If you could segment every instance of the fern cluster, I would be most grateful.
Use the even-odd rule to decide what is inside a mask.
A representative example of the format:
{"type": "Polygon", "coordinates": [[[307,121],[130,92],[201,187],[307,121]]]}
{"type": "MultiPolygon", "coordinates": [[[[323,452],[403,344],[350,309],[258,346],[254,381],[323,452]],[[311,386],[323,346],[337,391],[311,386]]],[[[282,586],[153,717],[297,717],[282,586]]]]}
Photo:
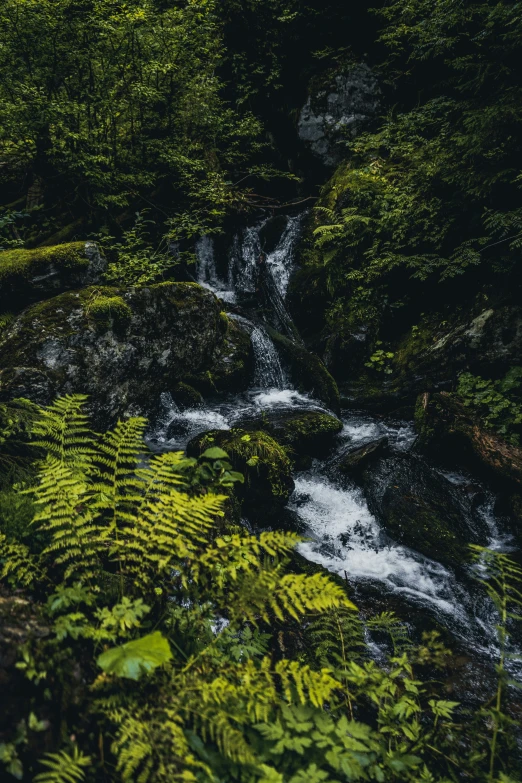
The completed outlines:
{"type": "MultiPolygon", "coordinates": [[[[389,613],[363,623],[343,589],[320,572],[310,576],[287,571],[288,556],[300,539],[293,533],[274,531],[254,535],[229,523],[224,513],[227,494],[238,479],[221,448],[208,449],[198,461],[179,453],[148,455],[143,440],[144,420],[128,419],[103,436],[91,432],[83,409],[85,397],[64,397],[40,413],[33,432],[42,453],[36,484],[28,490],[35,506],[30,543],[7,531],[0,536],[1,581],[31,596],[47,629],[23,643],[17,668],[31,686],[34,712],[0,748],[0,758],[9,774],[46,783],[76,783],[80,781],[132,781],[149,783],[340,783],[344,781],[452,781],[461,773],[476,780],[495,781],[499,755],[508,734],[503,712],[504,684],[493,710],[480,714],[474,750],[462,758],[464,723],[457,721],[460,706],[443,698],[433,681],[419,679],[416,671],[445,667],[448,653],[433,633],[414,647],[405,626],[389,613]],[[289,622],[299,629],[305,646],[292,657],[284,656],[275,641],[289,622]],[[386,666],[379,666],[369,657],[366,634],[385,633],[391,644],[386,666]],[[36,764],[33,749],[35,732],[46,732],[48,753],[36,764]],[[486,731],[491,719],[495,727],[493,738],[486,731]]],[[[492,557],[495,564],[490,591],[501,612],[508,609],[504,597],[518,600],[512,584],[521,575],[509,560],[492,557]]]]}

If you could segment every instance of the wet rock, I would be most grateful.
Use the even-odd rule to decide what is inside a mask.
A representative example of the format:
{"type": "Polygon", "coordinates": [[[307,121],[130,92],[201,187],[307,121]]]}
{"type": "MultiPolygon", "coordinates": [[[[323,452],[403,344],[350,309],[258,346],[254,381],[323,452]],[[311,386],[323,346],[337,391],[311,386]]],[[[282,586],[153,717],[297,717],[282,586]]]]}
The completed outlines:
{"type": "Polygon", "coordinates": [[[367,467],[369,463],[385,455],[388,449],[389,441],[388,437],[382,437],[351,450],[346,451],[338,461],[338,469],[343,473],[350,473],[361,470],[367,467]]]}
{"type": "Polygon", "coordinates": [[[258,430],[251,431],[241,428],[234,428],[230,430],[213,430],[197,436],[190,441],[187,447],[187,455],[197,457],[210,447],[217,446],[226,451],[235,469],[245,475],[245,483],[236,485],[236,494],[242,502],[245,513],[257,524],[265,525],[283,508],[294,489],[294,483],[292,477],[292,464],[285,449],[265,432],[258,430]]]}
{"type": "Polygon", "coordinates": [[[148,287],[132,289],[88,287],[79,291],[65,293],[24,310],[0,336],[0,393],[5,400],[21,395],[43,402],[49,402],[53,396],[79,392],[89,394],[96,426],[110,426],[119,416],[144,414],[153,411],[161,392],[170,390],[182,382],[195,386],[194,379],[226,378],[226,384],[241,383],[247,373],[238,356],[249,342],[247,334],[240,348],[230,335],[236,332],[221,315],[218,301],[212,293],[195,284],[183,283],[164,283],[148,287]]]}
{"type": "Polygon", "coordinates": [[[309,97],[300,114],[298,125],[298,136],[325,165],[334,166],[342,156],[342,148],[340,144],[344,139],[356,136],[371,117],[375,116],[380,100],[380,92],[376,77],[366,64],[358,64],[345,74],[339,74],[329,83],[309,97]]]}
{"type": "Polygon", "coordinates": [[[286,448],[292,459],[297,469],[305,469],[310,466],[311,458],[324,456],[332,446],[336,435],[342,430],[343,424],[337,417],[318,411],[276,411],[265,411],[262,416],[242,425],[247,429],[258,428],[269,433],[278,443],[286,448]]]}
{"type": "Polygon", "coordinates": [[[447,453],[464,442],[471,450],[474,456],[489,470],[499,477],[522,485],[522,448],[508,442],[500,435],[485,427],[477,417],[459,400],[458,396],[444,392],[432,394],[426,393],[419,396],[416,407],[416,427],[419,434],[419,447],[431,452],[436,451],[440,454],[447,453]]]}
{"type": "Polygon", "coordinates": [[[393,373],[390,379],[390,391],[401,396],[446,389],[452,384],[461,372],[466,371],[487,377],[500,377],[513,365],[518,363],[522,354],[522,306],[505,305],[461,316],[452,323],[438,323],[438,318],[428,319],[400,341],[392,365],[393,373]]]}
{"type": "Polygon", "coordinates": [[[32,302],[40,301],[64,291],[96,283],[100,280],[107,267],[107,263],[96,244],[90,241],[69,243],[48,247],[43,247],[30,250],[22,249],[7,250],[0,252],[0,309],[10,311],[22,309],[32,302]]]}
{"type": "Polygon", "coordinates": [[[288,367],[292,384],[299,392],[309,394],[314,398],[324,403],[335,412],[339,412],[340,408],[339,392],[335,381],[318,356],[310,352],[302,346],[285,337],[273,329],[267,327],[268,332],[278,350],[288,367]]]}
{"type": "Polygon", "coordinates": [[[380,461],[376,467],[366,471],[364,479],[369,508],[373,514],[379,518],[388,534],[397,541],[449,566],[458,566],[468,559],[467,543],[485,543],[486,532],[483,524],[477,517],[474,506],[474,492],[454,485],[444,476],[425,463],[421,458],[410,455],[398,455],[380,461]]]}

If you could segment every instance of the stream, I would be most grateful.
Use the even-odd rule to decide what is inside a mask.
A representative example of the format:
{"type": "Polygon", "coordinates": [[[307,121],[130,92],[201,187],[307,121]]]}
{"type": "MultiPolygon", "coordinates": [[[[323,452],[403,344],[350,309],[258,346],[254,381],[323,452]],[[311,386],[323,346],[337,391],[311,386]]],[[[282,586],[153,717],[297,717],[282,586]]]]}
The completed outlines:
{"type": "MultiPolygon", "coordinates": [[[[353,410],[341,411],[343,427],[330,454],[325,459],[314,459],[311,469],[294,474],[295,488],[287,509],[299,518],[306,540],[298,546],[300,555],[349,581],[356,604],[371,606],[377,596],[379,609],[402,607],[402,617],[422,616],[426,627],[442,626],[474,660],[493,661],[497,653],[495,608],[476,580],[480,567],[467,566],[457,571],[393,540],[384,530],[377,516],[371,513],[364,488],[338,471],[337,464],[345,451],[387,436],[391,461],[414,453],[415,435],[413,423],[353,410]]],[[[294,251],[304,216],[288,217],[286,226],[275,248],[263,255],[261,233],[267,221],[243,230],[233,240],[225,269],[218,269],[212,238],[204,237],[197,242],[197,280],[234,309],[231,314],[250,335],[256,364],[249,390],[240,394],[215,396],[201,407],[179,410],[168,393],[162,396],[163,412],[148,440],[154,450],[181,450],[196,435],[211,429],[228,429],[265,411],[312,410],[329,412],[322,403],[293,389],[288,374],[263,324],[240,305],[250,297],[262,297],[271,307],[271,325],[294,340],[300,339],[285,306],[285,296],[294,264],[294,251]],[[260,292],[258,279],[261,258],[264,282],[260,292]]],[[[461,503],[469,530],[482,545],[501,551],[512,551],[511,538],[495,514],[495,497],[489,489],[464,469],[451,472],[417,457],[447,488],[448,494],[461,503]],[[471,484],[476,501],[468,502],[471,484]]],[[[372,477],[377,493],[387,476],[376,469],[372,477]]]]}

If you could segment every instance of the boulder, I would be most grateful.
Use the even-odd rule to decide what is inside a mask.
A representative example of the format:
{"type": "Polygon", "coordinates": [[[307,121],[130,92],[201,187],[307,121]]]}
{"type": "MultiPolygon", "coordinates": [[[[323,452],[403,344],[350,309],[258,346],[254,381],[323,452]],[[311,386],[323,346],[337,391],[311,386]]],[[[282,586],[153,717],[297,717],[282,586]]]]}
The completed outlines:
{"type": "Polygon", "coordinates": [[[260,430],[248,431],[242,428],[234,428],[230,430],[213,430],[197,436],[190,441],[187,447],[188,456],[197,457],[207,449],[216,446],[226,451],[234,468],[245,476],[244,484],[237,484],[235,490],[243,505],[244,510],[251,520],[261,525],[266,525],[274,516],[278,514],[287,502],[294,488],[292,476],[292,464],[285,449],[266,433],[260,430]]]}
{"type": "Polygon", "coordinates": [[[312,457],[320,457],[325,455],[333,444],[336,435],[342,430],[343,424],[336,416],[320,411],[307,411],[301,412],[294,409],[284,411],[272,410],[264,412],[262,416],[251,421],[241,424],[246,429],[261,429],[267,432],[281,445],[285,447],[292,459],[297,469],[305,469],[309,467],[312,457]]]}
{"type": "Polygon", "coordinates": [[[92,287],[65,293],[26,309],[0,334],[0,399],[10,399],[21,394],[40,403],[48,403],[56,395],[80,392],[91,396],[91,410],[97,427],[111,426],[119,416],[153,413],[161,391],[169,391],[184,382],[197,387],[197,381],[225,375],[227,384],[244,383],[249,346],[248,335],[239,337],[240,330],[229,326],[228,319],[222,317],[218,301],[211,292],[195,284],[169,282],[142,288],[127,289],[92,287]]]}
{"type": "Polygon", "coordinates": [[[468,559],[467,543],[486,543],[487,532],[476,515],[474,507],[478,492],[474,486],[462,488],[455,485],[444,476],[429,466],[419,457],[412,455],[396,455],[379,461],[378,465],[365,473],[365,489],[370,510],[382,523],[387,533],[398,542],[414,549],[431,558],[449,566],[458,566],[468,559]]]}
{"type": "Polygon", "coordinates": [[[395,351],[390,379],[391,390],[399,396],[414,395],[427,391],[444,390],[451,386],[459,374],[465,371],[486,377],[500,377],[512,366],[518,363],[522,352],[522,306],[506,304],[500,306],[467,313],[449,323],[436,316],[428,317],[400,341],[395,351]]]}
{"type": "Polygon", "coordinates": [[[337,463],[338,469],[343,473],[349,474],[353,472],[359,471],[367,467],[369,463],[385,455],[388,449],[389,442],[388,438],[384,436],[351,450],[349,449],[343,453],[337,463]]]}
{"type": "Polygon", "coordinates": [[[344,74],[339,74],[330,82],[310,95],[300,114],[298,125],[298,136],[315,155],[327,166],[334,166],[342,158],[342,147],[339,143],[348,138],[356,136],[371,117],[375,116],[380,103],[380,91],[376,77],[368,66],[364,63],[356,65],[344,74]]]}
{"type": "Polygon", "coordinates": [[[96,283],[100,280],[107,267],[107,263],[95,242],[74,242],[54,246],[31,249],[13,249],[0,251],[0,311],[18,311],[31,303],[51,297],[61,292],[96,283]]]}
{"type": "Polygon", "coordinates": [[[417,401],[415,420],[419,437],[418,444],[421,449],[444,454],[455,450],[460,445],[465,444],[472,452],[482,465],[498,477],[514,482],[518,486],[522,485],[522,448],[507,441],[493,430],[486,428],[470,409],[466,407],[456,395],[445,392],[431,394],[427,393],[420,395],[417,401]]]}

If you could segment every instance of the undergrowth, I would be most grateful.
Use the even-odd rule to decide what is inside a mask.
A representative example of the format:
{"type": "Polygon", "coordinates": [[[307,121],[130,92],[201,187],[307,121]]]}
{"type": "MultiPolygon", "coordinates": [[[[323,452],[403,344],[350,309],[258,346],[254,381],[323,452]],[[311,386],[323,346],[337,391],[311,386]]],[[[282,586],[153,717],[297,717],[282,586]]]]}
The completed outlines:
{"type": "Polygon", "coordinates": [[[2,609],[17,630],[17,663],[8,670],[17,692],[0,721],[0,756],[7,778],[53,783],[100,781],[246,783],[338,783],[342,781],[417,781],[445,783],[464,779],[501,783],[516,781],[515,724],[509,713],[508,637],[521,605],[520,568],[506,555],[477,549],[478,567],[498,615],[499,654],[498,687],[484,707],[471,713],[445,696],[444,675],[452,656],[435,633],[426,633],[419,644],[410,638],[408,628],[391,613],[363,620],[341,586],[322,573],[306,575],[288,571],[288,557],[300,539],[295,533],[274,530],[256,535],[227,521],[224,511],[227,496],[242,477],[233,470],[224,450],[213,446],[195,460],[180,453],[148,454],[143,439],[144,419],[127,419],[102,436],[92,432],[84,411],[85,397],[64,397],[36,415],[31,434],[38,456],[33,480],[17,491],[35,507],[17,527],[3,521],[0,542],[2,609]],[[367,634],[383,636],[388,653],[379,665],[371,656],[367,634]],[[15,608],[22,602],[32,615],[20,625],[15,608]]]}

